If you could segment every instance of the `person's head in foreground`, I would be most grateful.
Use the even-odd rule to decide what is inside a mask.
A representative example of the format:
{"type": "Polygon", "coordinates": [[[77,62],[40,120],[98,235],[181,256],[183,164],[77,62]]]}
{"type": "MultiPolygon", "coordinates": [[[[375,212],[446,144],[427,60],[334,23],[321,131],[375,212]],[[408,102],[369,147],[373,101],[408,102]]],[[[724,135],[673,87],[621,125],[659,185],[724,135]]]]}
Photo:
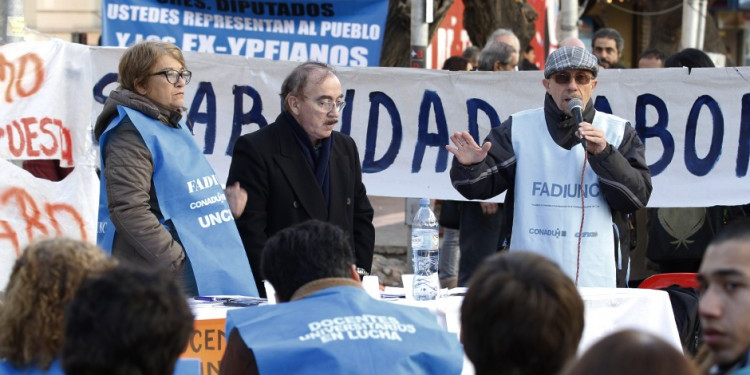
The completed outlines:
{"type": "Polygon", "coordinates": [[[570,115],[568,104],[571,100],[576,98],[582,100],[583,106],[587,105],[597,84],[598,65],[596,57],[583,48],[567,46],[556,50],[549,55],[545,65],[543,84],[547,92],[551,96],[558,108],[566,114],[570,115]]]}
{"type": "Polygon", "coordinates": [[[173,279],[162,272],[120,266],[85,280],[65,312],[65,341],[61,352],[63,368],[67,374],[86,375],[130,374],[151,375],[172,375],[178,357],[185,349],[193,327],[193,316],[182,291],[173,279]]]}
{"type": "Polygon", "coordinates": [[[0,357],[17,368],[30,367],[45,369],[56,359],[63,340],[63,314],[65,307],[73,298],[75,292],[81,283],[89,274],[112,266],[112,262],[96,245],[76,240],[60,237],[38,241],[29,245],[14,264],[5,293],[4,302],[0,308],[0,357]]]}
{"type": "Polygon", "coordinates": [[[294,293],[301,287],[310,282],[326,278],[347,278],[359,281],[359,277],[356,271],[354,255],[347,233],[340,228],[332,224],[315,220],[311,220],[293,226],[277,233],[266,242],[263,252],[262,261],[262,271],[264,276],[274,287],[278,301],[285,302],[290,301],[294,293]]]}
{"type": "Polygon", "coordinates": [[[589,348],[563,375],[623,375],[638,374],[661,375],[699,375],[698,369],[676,348],[653,334],[634,330],[625,330],[608,335],[589,348]]]}
{"type": "Polygon", "coordinates": [[[555,263],[542,256],[533,253],[513,251],[496,254],[486,259],[471,278],[469,288],[461,308],[462,340],[467,357],[473,362],[477,375],[492,374],[507,374],[548,375],[558,373],[568,361],[574,357],[583,331],[584,307],[583,302],[574,284],[555,263]]]}
{"type": "Polygon", "coordinates": [[[700,267],[698,277],[701,293],[699,303],[699,312],[703,333],[704,345],[708,347],[716,367],[716,374],[731,374],[735,369],[748,367],[748,351],[750,347],[750,221],[745,219],[732,222],[722,229],[709,244],[700,267]]]}

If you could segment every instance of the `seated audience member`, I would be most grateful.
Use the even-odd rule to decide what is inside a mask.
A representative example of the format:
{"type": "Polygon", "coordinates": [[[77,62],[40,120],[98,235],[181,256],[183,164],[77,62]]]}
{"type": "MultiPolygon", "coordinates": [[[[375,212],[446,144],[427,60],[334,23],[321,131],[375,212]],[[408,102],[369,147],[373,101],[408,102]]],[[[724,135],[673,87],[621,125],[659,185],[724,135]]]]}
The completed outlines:
{"type": "Polygon", "coordinates": [[[427,310],[371,299],[361,287],[352,248],[345,232],[332,224],[311,220],[282,230],[268,240],[263,250],[262,261],[263,276],[275,287],[278,304],[229,311],[227,318],[228,341],[219,374],[460,374],[462,366],[461,348],[456,336],[441,329],[437,324],[435,316],[427,310]]]}
{"type": "Polygon", "coordinates": [[[14,264],[5,294],[4,302],[0,308],[0,370],[0,374],[62,374],[57,356],[62,345],[63,313],[65,306],[71,301],[76,290],[88,274],[111,266],[111,262],[101,250],[92,244],[65,238],[52,238],[43,240],[30,244],[14,264]]]}
{"type": "Polygon", "coordinates": [[[662,375],[699,375],[698,369],[677,349],[653,334],[634,330],[624,330],[609,335],[596,343],[570,368],[563,373],[567,375],[620,375],[639,374],[662,375]]]}
{"type": "Polygon", "coordinates": [[[699,304],[699,313],[703,330],[704,345],[708,347],[713,365],[710,371],[710,375],[741,375],[750,374],[750,319],[747,314],[750,310],[750,221],[743,219],[728,224],[715,236],[708,246],[699,270],[698,280],[700,285],[701,293],[699,304]]]}
{"type": "Polygon", "coordinates": [[[543,256],[526,252],[506,252],[488,256],[472,277],[461,310],[462,340],[467,357],[473,362],[477,375],[492,374],[525,375],[551,375],[559,373],[569,360],[574,358],[583,331],[584,321],[584,307],[583,302],[574,284],[556,264],[543,256]]]}
{"type": "Polygon", "coordinates": [[[173,375],[177,358],[185,349],[193,327],[193,316],[181,288],[168,273],[151,269],[145,270],[121,266],[84,281],[65,312],[65,340],[61,354],[62,367],[67,374],[86,375],[173,375]]]}

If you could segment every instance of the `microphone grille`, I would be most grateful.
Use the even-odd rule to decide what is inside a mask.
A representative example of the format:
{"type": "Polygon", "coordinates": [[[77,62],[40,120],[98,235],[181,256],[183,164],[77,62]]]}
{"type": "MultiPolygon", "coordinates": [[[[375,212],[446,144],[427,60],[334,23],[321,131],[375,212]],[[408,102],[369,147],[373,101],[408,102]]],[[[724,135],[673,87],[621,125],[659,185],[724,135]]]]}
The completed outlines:
{"type": "Polygon", "coordinates": [[[568,102],[568,108],[571,112],[574,108],[577,108],[582,109],[583,105],[583,104],[581,100],[582,99],[574,98],[568,102]]]}

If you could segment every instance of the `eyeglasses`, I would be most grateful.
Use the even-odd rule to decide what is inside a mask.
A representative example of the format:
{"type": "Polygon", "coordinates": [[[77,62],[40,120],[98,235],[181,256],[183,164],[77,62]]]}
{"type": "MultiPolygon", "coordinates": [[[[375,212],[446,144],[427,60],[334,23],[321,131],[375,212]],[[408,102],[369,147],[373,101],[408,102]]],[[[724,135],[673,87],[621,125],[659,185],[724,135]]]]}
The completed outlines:
{"type": "Polygon", "coordinates": [[[150,74],[149,76],[164,75],[167,80],[170,84],[176,84],[181,76],[184,81],[186,85],[190,82],[192,76],[192,72],[188,70],[177,71],[172,69],[165,70],[150,74]]]}
{"type": "MultiPolygon", "coordinates": [[[[551,77],[556,83],[562,85],[568,85],[571,81],[571,74],[567,73],[560,73],[551,77]]],[[[576,84],[581,85],[585,85],[590,83],[590,81],[594,78],[590,75],[585,73],[577,73],[574,77],[576,84]]]]}
{"type": "MultiPolygon", "coordinates": [[[[340,113],[346,105],[345,101],[334,101],[330,99],[321,99],[319,100],[313,100],[313,102],[317,104],[319,108],[327,113],[331,111],[335,107],[340,113]]],[[[309,99],[309,98],[303,95],[304,98],[309,99]]]]}

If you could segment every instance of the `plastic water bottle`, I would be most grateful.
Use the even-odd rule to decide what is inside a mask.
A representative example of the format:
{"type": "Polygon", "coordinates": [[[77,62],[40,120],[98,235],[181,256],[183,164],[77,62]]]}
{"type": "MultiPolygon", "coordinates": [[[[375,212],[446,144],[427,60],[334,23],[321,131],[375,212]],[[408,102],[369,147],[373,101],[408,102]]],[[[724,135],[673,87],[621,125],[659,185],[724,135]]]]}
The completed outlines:
{"type": "Polygon", "coordinates": [[[430,208],[428,199],[423,199],[420,199],[420,207],[416,214],[412,224],[412,247],[414,272],[413,281],[413,295],[415,300],[432,300],[437,297],[439,290],[438,265],[439,259],[439,240],[438,223],[434,214],[430,208]]]}

